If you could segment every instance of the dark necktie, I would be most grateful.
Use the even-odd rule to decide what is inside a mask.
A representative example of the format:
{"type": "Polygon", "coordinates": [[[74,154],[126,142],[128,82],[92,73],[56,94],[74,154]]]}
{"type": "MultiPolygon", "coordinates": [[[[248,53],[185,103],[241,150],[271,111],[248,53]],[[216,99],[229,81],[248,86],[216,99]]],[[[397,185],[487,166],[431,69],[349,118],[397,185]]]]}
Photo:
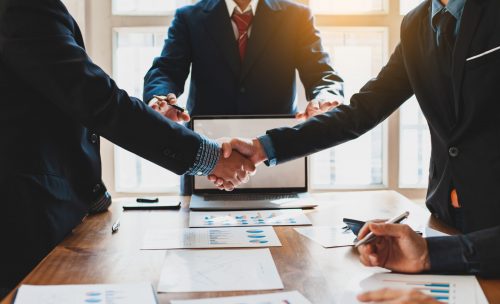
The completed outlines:
{"type": "Polygon", "coordinates": [[[442,64],[443,70],[447,75],[451,75],[451,71],[452,57],[455,41],[455,34],[456,20],[454,16],[449,12],[447,10],[443,9],[440,14],[436,29],[436,35],[438,50],[439,60],[442,64]]]}
{"type": "Polygon", "coordinates": [[[241,14],[237,13],[235,9],[231,19],[235,22],[238,30],[238,45],[241,61],[244,59],[246,51],[248,40],[248,31],[251,25],[253,19],[253,15],[251,11],[249,13],[241,14]]]}

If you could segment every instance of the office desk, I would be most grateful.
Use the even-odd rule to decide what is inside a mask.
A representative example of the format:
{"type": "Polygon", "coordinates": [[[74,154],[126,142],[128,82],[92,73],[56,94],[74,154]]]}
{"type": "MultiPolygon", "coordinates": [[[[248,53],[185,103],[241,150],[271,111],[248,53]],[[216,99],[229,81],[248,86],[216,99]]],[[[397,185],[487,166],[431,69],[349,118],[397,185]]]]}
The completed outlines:
{"type": "MultiPolygon", "coordinates": [[[[142,238],[147,230],[157,227],[187,227],[189,211],[187,205],[188,197],[182,198],[183,206],[181,210],[171,211],[127,211],[123,213],[120,230],[115,234],[111,235],[111,226],[121,213],[121,204],[116,200],[109,212],[87,218],[81,225],[46,257],[22,282],[26,284],[80,284],[137,282],[148,281],[156,287],[159,279],[165,251],[139,251],[142,238]]],[[[298,290],[313,303],[342,303],[339,299],[345,287],[358,282],[380,269],[363,267],[360,263],[356,253],[351,247],[326,249],[295,232],[292,227],[274,227],[283,246],[270,249],[286,290],[298,290]]],[[[453,231],[432,218],[426,210],[393,191],[370,191],[366,192],[325,193],[313,195],[319,204],[317,209],[306,211],[309,217],[315,225],[331,225],[340,223],[343,217],[363,219],[388,218],[407,210],[411,212],[409,222],[425,224],[442,231],[452,233],[453,231]]],[[[182,299],[253,294],[260,292],[213,292],[211,293],[178,293],[158,294],[159,303],[168,303],[172,299],[182,299]]],[[[500,303],[500,280],[480,280],[481,285],[491,303],[500,303]]],[[[11,293],[2,303],[11,303],[12,297],[11,293]]]]}

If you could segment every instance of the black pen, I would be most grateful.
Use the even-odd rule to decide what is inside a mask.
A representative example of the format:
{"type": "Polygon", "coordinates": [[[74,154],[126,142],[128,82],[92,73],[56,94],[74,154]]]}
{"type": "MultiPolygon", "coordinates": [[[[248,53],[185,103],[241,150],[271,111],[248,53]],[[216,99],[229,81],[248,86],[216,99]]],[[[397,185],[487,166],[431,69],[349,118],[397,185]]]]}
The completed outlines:
{"type": "Polygon", "coordinates": [[[112,226],[112,234],[116,233],[119,229],[120,225],[120,221],[121,215],[114,223],[112,226]]]}
{"type": "Polygon", "coordinates": [[[168,98],[155,95],[152,96],[158,100],[165,101],[168,105],[181,112],[185,112],[185,109],[181,107],[174,104],[170,104],[168,100],[168,98]]]}

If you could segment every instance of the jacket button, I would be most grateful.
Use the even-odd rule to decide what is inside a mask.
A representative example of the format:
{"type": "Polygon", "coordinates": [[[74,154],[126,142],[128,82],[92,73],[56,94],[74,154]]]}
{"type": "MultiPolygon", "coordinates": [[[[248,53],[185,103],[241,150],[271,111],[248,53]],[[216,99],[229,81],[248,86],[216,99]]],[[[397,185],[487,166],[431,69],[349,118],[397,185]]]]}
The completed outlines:
{"type": "Polygon", "coordinates": [[[240,93],[245,93],[246,91],[245,87],[241,87],[240,89],[240,93]]]}
{"type": "Polygon", "coordinates": [[[97,193],[101,188],[101,185],[100,184],[96,184],[93,189],[93,191],[92,189],[93,193],[97,193]]]}
{"type": "Polygon", "coordinates": [[[449,155],[452,157],[457,157],[459,154],[459,149],[456,147],[450,147],[449,150],[449,155]]]}
{"type": "Polygon", "coordinates": [[[98,142],[99,136],[97,134],[93,133],[92,135],[91,133],[90,141],[91,139],[91,143],[96,144],[98,142]]]}

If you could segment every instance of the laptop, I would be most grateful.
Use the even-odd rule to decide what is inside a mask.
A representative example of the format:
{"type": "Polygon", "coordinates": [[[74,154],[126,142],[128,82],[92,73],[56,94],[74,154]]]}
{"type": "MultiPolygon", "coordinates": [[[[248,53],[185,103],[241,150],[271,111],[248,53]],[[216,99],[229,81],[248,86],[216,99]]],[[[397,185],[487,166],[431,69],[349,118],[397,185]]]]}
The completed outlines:
{"type": "MultiPolygon", "coordinates": [[[[218,190],[206,177],[194,176],[193,181],[193,192],[190,205],[190,210],[253,210],[307,208],[313,208],[317,206],[308,194],[307,158],[304,157],[270,168],[262,164],[257,169],[257,173],[251,177],[249,182],[230,192],[218,190]]],[[[225,137],[240,137],[253,138],[263,135],[267,130],[287,126],[291,127],[297,124],[297,120],[292,116],[214,116],[192,117],[191,128],[198,133],[214,139],[225,137]]]]}

